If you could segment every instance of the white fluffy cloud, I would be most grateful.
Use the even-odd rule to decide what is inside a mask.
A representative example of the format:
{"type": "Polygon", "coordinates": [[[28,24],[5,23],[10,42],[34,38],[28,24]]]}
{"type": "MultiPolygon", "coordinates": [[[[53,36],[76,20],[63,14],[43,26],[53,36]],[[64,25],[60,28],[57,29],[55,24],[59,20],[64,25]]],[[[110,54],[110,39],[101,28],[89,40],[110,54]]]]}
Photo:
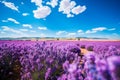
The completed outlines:
{"type": "Polygon", "coordinates": [[[32,3],[35,3],[36,7],[37,5],[37,10],[33,10],[34,17],[38,19],[45,18],[49,15],[50,15],[51,11],[51,8],[47,6],[44,6],[42,5],[43,1],[41,0],[31,0],[32,3]]]}
{"type": "Polygon", "coordinates": [[[39,19],[42,18],[46,18],[49,14],[50,16],[51,10],[48,6],[41,6],[43,7],[38,7],[37,10],[33,10],[34,16],[34,17],[39,19]]]}
{"type": "Polygon", "coordinates": [[[62,13],[67,15],[67,17],[74,17],[75,13],[77,15],[85,11],[86,10],[86,6],[79,6],[81,5],[76,6],[76,2],[75,1],[67,0],[61,0],[59,7],[59,12],[63,12],[62,13]]]}
{"type": "Polygon", "coordinates": [[[19,34],[22,34],[22,32],[11,28],[7,26],[2,26],[3,30],[3,31],[7,31],[19,34]]]}
{"type": "Polygon", "coordinates": [[[50,0],[52,1],[45,3],[52,6],[53,8],[57,6],[58,4],[58,0],[50,0]]]}
{"type": "Polygon", "coordinates": [[[92,30],[88,30],[84,33],[90,34],[88,33],[95,33],[99,31],[103,31],[108,29],[105,27],[96,27],[98,28],[93,28],[92,30]]]}
{"type": "MultiPolygon", "coordinates": [[[[62,13],[67,15],[68,19],[70,17],[74,17],[74,16],[79,14],[85,11],[86,10],[86,6],[85,6],[76,5],[76,2],[75,1],[67,0],[61,0],[59,6],[59,10],[58,8],[59,12],[63,12],[62,13]]],[[[38,7],[36,8],[38,9],[34,10],[33,9],[34,17],[38,19],[42,19],[43,17],[43,19],[47,17],[49,14],[50,16],[51,10],[51,8],[47,6],[44,5],[43,7],[42,3],[44,3],[48,5],[52,6],[52,8],[56,7],[58,4],[58,0],[51,0],[48,2],[43,2],[43,0],[31,0],[32,3],[36,3],[34,4],[38,7]]]]}
{"type": "Polygon", "coordinates": [[[21,24],[19,22],[12,18],[8,18],[7,20],[2,20],[2,22],[6,22],[10,21],[16,24],[21,24]]]}
{"type": "Polygon", "coordinates": [[[39,30],[47,30],[47,27],[38,27],[39,30]]]}
{"type": "Polygon", "coordinates": [[[74,1],[66,0],[61,0],[59,7],[59,12],[63,12],[63,14],[71,15],[70,14],[72,13],[70,13],[72,9],[72,7],[73,9],[76,4],[74,1]]]}
{"type": "Polygon", "coordinates": [[[23,16],[28,16],[30,14],[28,13],[22,13],[23,16]]]}
{"type": "Polygon", "coordinates": [[[14,3],[10,2],[2,1],[3,4],[7,7],[18,12],[19,12],[18,8],[17,5],[16,7],[14,3]]]}
{"type": "Polygon", "coordinates": [[[55,34],[58,35],[60,35],[68,33],[65,31],[59,31],[55,34]]]}
{"type": "Polygon", "coordinates": [[[12,18],[8,18],[7,20],[15,23],[16,24],[21,24],[19,22],[12,18]]]}
{"type": "Polygon", "coordinates": [[[33,27],[29,24],[24,24],[22,26],[27,28],[31,28],[33,27]]]}
{"type": "Polygon", "coordinates": [[[108,29],[105,27],[100,27],[96,28],[93,28],[92,31],[102,31],[108,29]]]}
{"type": "Polygon", "coordinates": [[[42,5],[42,0],[31,0],[32,3],[35,3],[35,5],[41,7],[42,5]]]}
{"type": "Polygon", "coordinates": [[[9,35],[6,36],[9,37],[7,36],[12,37],[24,37],[22,36],[26,37],[24,36],[28,37],[30,36],[22,31],[8,27],[9,26],[2,26],[2,31],[8,34],[9,31],[9,35]]]}
{"type": "Polygon", "coordinates": [[[76,6],[78,7],[74,7],[72,10],[72,13],[77,15],[85,11],[86,10],[86,6],[76,6]]]}

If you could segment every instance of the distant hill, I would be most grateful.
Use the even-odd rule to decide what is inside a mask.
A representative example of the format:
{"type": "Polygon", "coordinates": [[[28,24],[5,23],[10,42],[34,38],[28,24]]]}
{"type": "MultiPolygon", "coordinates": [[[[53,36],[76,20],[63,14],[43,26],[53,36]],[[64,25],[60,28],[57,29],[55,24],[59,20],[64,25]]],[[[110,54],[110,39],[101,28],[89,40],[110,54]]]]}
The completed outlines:
{"type": "Polygon", "coordinates": [[[62,37],[24,37],[14,38],[7,37],[3,38],[0,38],[0,40],[74,40],[87,39],[108,39],[106,38],[97,38],[83,37],[76,37],[72,38],[62,37]]]}

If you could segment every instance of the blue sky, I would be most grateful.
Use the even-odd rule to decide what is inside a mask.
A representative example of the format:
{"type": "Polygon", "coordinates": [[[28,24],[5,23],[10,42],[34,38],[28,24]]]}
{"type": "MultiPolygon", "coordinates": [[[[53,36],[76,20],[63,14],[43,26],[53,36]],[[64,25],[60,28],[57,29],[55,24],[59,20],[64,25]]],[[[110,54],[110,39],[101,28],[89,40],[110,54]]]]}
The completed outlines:
{"type": "Polygon", "coordinates": [[[103,38],[120,39],[120,0],[0,0],[0,11],[1,9],[0,16],[0,37],[96,37],[103,38]]]}

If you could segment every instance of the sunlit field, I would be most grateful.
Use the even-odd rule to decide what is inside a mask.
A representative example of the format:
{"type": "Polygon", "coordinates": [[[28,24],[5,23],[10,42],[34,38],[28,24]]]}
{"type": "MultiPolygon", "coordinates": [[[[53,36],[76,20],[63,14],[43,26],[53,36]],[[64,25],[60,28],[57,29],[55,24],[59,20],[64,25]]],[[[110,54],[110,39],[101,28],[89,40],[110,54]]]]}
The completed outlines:
{"type": "Polygon", "coordinates": [[[0,80],[120,80],[120,41],[22,41],[18,40],[8,41],[1,40],[0,43],[0,80]]]}

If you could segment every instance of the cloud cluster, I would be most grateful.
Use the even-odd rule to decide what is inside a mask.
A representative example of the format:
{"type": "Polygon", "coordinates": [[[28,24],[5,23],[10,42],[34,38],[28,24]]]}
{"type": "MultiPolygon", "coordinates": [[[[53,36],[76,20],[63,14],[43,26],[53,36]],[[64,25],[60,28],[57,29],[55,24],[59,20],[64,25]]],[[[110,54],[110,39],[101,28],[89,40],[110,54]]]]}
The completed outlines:
{"type": "Polygon", "coordinates": [[[36,3],[34,4],[38,7],[36,8],[38,9],[34,10],[33,9],[34,17],[38,19],[46,18],[49,14],[50,16],[51,11],[52,12],[50,7],[48,6],[47,5],[49,5],[53,8],[55,8],[58,4],[59,6],[58,11],[64,13],[62,14],[66,14],[68,18],[70,17],[74,17],[74,16],[84,12],[86,10],[86,6],[75,5],[77,4],[76,3],[75,1],[67,0],[61,0],[59,3],[58,0],[51,0],[50,2],[46,2],[46,5],[43,5],[45,6],[42,5],[43,1],[41,0],[31,0],[32,3],[36,3]]]}
{"type": "Polygon", "coordinates": [[[18,21],[12,18],[8,18],[7,20],[2,20],[2,22],[8,22],[8,21],[12,22],[16,24],[20,24],[18,21]]]}
{"type": "Polygon", "coordinates": [[[86,35],[95,33],[100,32],[105,30],[108,31],[112,31],[116,29],[117,28],[113,28],[109,29],[105,27],[95,27],[97,28],[93,28],[89,30],[84,31],[80,29],[78,30],[76,31],[78,32],[69,32],[62,30],[64,31],[60,31],[56,32],[57,37],[58,36],[62,36],[73,37],[82,35],[86,35]]]}
{"type": "Polygon", "coordinates": [[[95,28],[91,29],[93,30],[88,30],[84,33],[90,34],[91,33],[95,33],[99,31],[107,30],[107,28],[105,27],[99,27],[95,28]]]}
{"type": "MultiPolygon", "coordinates": [[[[2,4],[3,4],[7,7],[15,11],[20,12],[18,8],[20,7],[16,6],[15,5],[15,4],[11,2],[4,1],[0,1],[2,4]]],[[[28,13],[23,13],[22,15],[24,16],[28,16],[30,14],[28,13]]],[[[21,2],[22,5],[25,3],[21,2]]],[[[35,0],[31,0],[33,1],[35,0]]],[[[38,1],[39,1],[40,0],[38,0],[38,1]]]]}
{"type": "Polygon", "coordinates": [[[19,29],[14,29],[10,27],[6,26],[1,26],[2,30],[2,32],[9,34],[7,33],[11,33],[7,36],[7,35],[5,36],[8,37],[9,36],[10,37],[24,37],[22,36],[26,37],[24,36],[29,37],[29,35],[23,32],[26,32],[27,30],[28,29],[24,30],[26,29],[21,29],[17,30],[19,29]]]}
{"type": "Polygon", "coordinates": [[[79,6],[81,5],[76,6],[76,2],[75,1],[67,0],[62,0],[60,3],[59,8],[59,12],[63,12],[62,13],[67,15],[67,17],[74,17],[74,15],[77,15],[85,11],[86,10],[86,6],[79,6]]]}
{"type": "Polygon", "coordinates": [[[113,28],[109,29],[105,27],[96,27],[98,28],[94,28],[90,30],[88,30],[84,33],[88,34],[95,33],[106,30],[108,31],[112,31],[117,29],[115,28],[113,28]]]}
{"type": "MultiPolygon", "coordinates": [[[[38,19],[44,19],[51,14],[52,10],[51,8],[55,8],[58,4],[59,6],[58,11],[64,13],[62,14],[66,14],[68,18],[69,17],[74,17],[74,16],[79,14],[85,11],[86,10],[86,6],[82,6],[78,5],[76,7],[76,2],[75,1],[67,0],[60,0],[62,1],[56,0],[45,1],[41,0],[31,0],[31,3],[35,3],[35,4],[37,8],[36,10],[33,10],[34,17],[38,19]],[[44,6],[43,4],[44,2],[44,6]]],[[[20,12],[18,9],[18,5],[17,7],[14,3],[5,1],[0,1],[0,2],[6,6],[7,7],[15,11],[20,12]]],[[[30,14],[28,13],[22,13],[23,16],[27,16],[30,14]]],[[[21,2],[22,5],[25,3],[21,2]]]]}
{"type": "Polygon", "coordinates": [[[18,8],[17,5],[16,7],[14,3],[10,2],[2,1],[3,4],[7,7],[18,12],[19,12],[18,8]]]}
{"type": "Polygon", "coordinates": [[[24,34],[22,32],[11,28],[7,26],[2,26],[3,30],[3,31],[7,31],[19,34],[24,34]]]}

